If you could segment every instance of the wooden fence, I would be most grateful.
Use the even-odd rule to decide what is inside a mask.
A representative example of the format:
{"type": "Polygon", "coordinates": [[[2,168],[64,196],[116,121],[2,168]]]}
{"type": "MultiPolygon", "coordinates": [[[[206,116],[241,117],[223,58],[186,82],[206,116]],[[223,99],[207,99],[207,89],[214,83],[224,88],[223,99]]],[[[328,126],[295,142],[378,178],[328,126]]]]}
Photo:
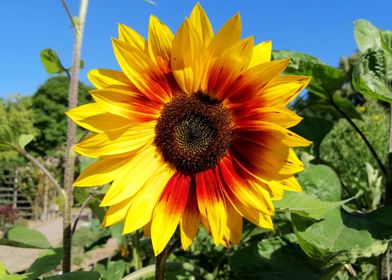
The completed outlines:
{"type": "Polygon", "coordinates": [[[4,185],[0,185],[0,226],[6,226],[14,223],[17,217],[27,218],[31,218],[33,215],[32,206],[30,202],[18,191],[18,174],[16,171],[14,174],[4,175],[4,185]]]}

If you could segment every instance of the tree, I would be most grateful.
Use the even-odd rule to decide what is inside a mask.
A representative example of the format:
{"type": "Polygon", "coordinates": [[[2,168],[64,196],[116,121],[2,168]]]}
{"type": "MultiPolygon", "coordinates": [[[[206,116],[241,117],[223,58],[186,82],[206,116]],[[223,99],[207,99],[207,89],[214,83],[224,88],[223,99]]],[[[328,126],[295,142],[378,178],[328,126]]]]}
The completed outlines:
{"type": "MultiPolygon", "coordinates": [[[[34,125],[38,130],[35,140],[29,145],[29,150],[41,155],[54,155],[56,150],[62,147],[66,141],[66,136],[67,120],[65,114],[64,114],[67,109],[68,101],[68,97],[69,81],[67,77],[63,76],[50,77],[43,85],[42,84],[32,98],[32,106],[34,114],[34,125]]],[[[82,83],[79,83],[79,104],[83,104],[89,102],[90,98],[88,91],[92,89],[92,88],[82,83]]]]}

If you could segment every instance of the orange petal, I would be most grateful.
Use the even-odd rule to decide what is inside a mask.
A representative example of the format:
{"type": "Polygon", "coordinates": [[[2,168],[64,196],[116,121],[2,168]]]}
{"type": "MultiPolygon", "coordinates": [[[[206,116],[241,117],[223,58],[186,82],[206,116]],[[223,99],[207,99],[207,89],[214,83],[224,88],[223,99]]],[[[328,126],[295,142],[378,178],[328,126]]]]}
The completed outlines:
{"type": "Polygon", "coordinates": [[[155,255],[158,255],[166,246],[172,236],[173,235],[182,216],[187,203],[191,177],[189,176],[176,173],[168,182],[154,210],[151,228],[151,237],[155,255]]]}
{"type": "Polygon", "coordinates": [[[180,221],[181,241],[183,247],[186,251],[191,244],[197,233],[201,220],[200,214],[197,203],[197,198],[195,180],[191,180],[190,192],[188,196],[188,200],[182,217],[180,221]]]}
{"type": "Polygon", "coordinates": [[[142,93],[151,100],[155,102],[165,103],[170,101],[172,94],[172,89],[167,79],[155,63],[151,59],[148,55],[136,48],[132,47],[121,41],[113,39],[113,46],[115,55],[119,64],[123,71],[129,79],[140,91],[142,93]]]}
{"type": "Polygon", "coordinates": [[[212,239],[216,245],[220,244],[224,233],[227,220],[227,214],[225,206],[225,200],[218,185],[216,176],[211,169],[207,170],[196,174],[197,198],[199,210],[202,217],[203,224],[211,231],[212,239]]]}
{"type": "Polygon", "coordinates": [[[171,67],[175,78],[182,91],[191,94],[197,92],[200,87],[200,83],[202,68],[202,60],[203,49],[201,40],[197,32],[191,23],[186,19],[177,32],[173,42],[171,61],[171,67]]]}
{"type": "Polygon", "coordinates": [[[163,73],[168,73],[170,70],[170,61],[172,45],[173,40],[174,36],[170,29],[157,18],[155,16],[151,16],[150,19],[148,34],[148,49],[151,59],[156,63],[163,73]]]}

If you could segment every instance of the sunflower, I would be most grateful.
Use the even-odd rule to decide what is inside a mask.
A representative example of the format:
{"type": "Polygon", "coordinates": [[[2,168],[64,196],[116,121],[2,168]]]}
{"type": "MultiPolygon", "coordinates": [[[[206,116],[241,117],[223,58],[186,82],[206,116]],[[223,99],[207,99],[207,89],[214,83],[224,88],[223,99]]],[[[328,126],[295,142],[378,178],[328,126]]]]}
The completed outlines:
{"type": "Polygon", "coordinates": [[[75,146],[74,150],[81,154],[98,160],[81,173],[73,185],[83,187],[111,184],[100,205],[108,207],[102,226],[108,226],[124,221],[124,235],[142,227],[151,238],[155,254],[159,254],[165,247],[179,226],[182,248],[187,249],[196,235],[201,223],[210,234],[214,244],[228,246],[230,242],[236,244],[241,240],[243,218],[262,228],[273,228],[271,217],[275,211],[271,200],[281,199],[284,190],[302,191],[293,174],[303,170],[303,165],[291,147],[306,146],[311,143],[288,129],[301,121],[300,117],[285,107],[308,84],[309,77],[280,75],[288,65],[289,60],[271,60],[271,41],[254,45],[253,37],[241,39],[241,20],[239,14],[229,19],[215,35],[204,11],[198,3],[175,34],[154,16],[150,18],[147,40],[125,25],[119,25],[119,39],[113,39],[114,53],[122,71],[96,69],[89,72],[89,78],[96,88],[91,93],[95,103],[80,106],[66,113],[79,125],[95,133],[75,146]]]}

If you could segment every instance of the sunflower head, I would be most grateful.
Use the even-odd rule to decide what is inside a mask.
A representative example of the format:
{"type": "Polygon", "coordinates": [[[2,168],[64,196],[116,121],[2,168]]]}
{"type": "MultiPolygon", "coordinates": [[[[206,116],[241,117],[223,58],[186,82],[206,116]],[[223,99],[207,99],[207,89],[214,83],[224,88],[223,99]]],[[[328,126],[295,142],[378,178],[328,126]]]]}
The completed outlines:
{"type": "Polygon", "coordinates": [[[303,165],[294,152],[293,147],[310,145],[308,141],[287,129],[301,122],[301,118],[285,107],[307,85],[310,77],[294,76],[285,76],[280,73],[288,66],[289,60],[271,60],[271,41],[254,45],[253,37],[241,38],[241,20],[238,14],[226,22],[215,35],[204,10],[197,4],[175,34],[155,17],[149,18],[148,41],[126,25],[119,25],[119,39],[113,39],[114,53],[122,71],[99,69],[90,71],[89,78],[96,87],[91,93],[95,102],[75,108],[67,113],[76,123],[95,133],[73,147],[79,154],[99,159],[81,173],[74,185],[84,187],[111,184],[100,205],[109,207],[102,225],[107,226],[124,221],[124,234],[143,228],[151,237],[155,253],[160,254],[178,227],[183,247],[188,249],[201,223],[210,234],[215,244],[227,245],[240,242],[243,217],[259,227],[272,228],[271,216],[274,212],[272,201],[281,198],[284,190],[302,191],[293,174],[303,170],[303,165]]]}

